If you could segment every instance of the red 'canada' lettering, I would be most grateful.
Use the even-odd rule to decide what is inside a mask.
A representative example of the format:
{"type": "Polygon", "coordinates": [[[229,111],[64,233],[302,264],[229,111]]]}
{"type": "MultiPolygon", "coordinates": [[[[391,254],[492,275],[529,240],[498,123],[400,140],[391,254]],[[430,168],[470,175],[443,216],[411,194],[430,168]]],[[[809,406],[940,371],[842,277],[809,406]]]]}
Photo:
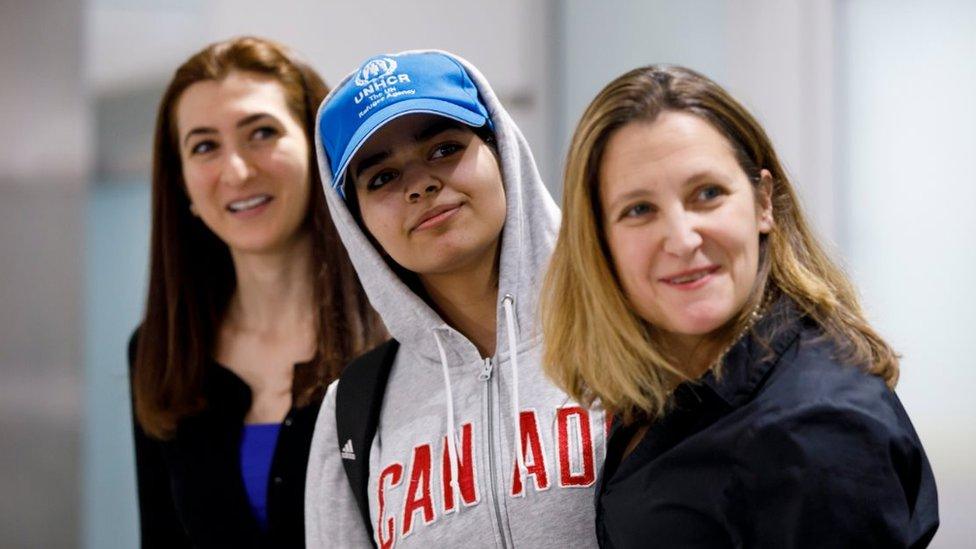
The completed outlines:
{"type": "MultiPolygon", "coordinates": [[[[538,429],[538,424],[534,410],[520,412],[520,425],[521,443],[523,451],[523,459],[527,475],[533,475],[537,492],[550,488],[547,470],[546,459],[538,429]]],[[[523,484],[517,462],[512,465],[514,466],[511,496],[521,496],[523,492],[523,484]]]]}
{"type": "MultiPolygon", "coordinates": [[[[519,415],[519,432],[525,468],[524,476],[514,463],[510,497],[524,497],[526,481],[531,474],[537,493],[550,489],[549,464],[554,458],[558,467],[558,487],[565,488],[592,486],[595,482],[595,467],[596,463],[594,435],[601,427],[591,425],[591,414],[579,405],[556,408],[553,422],[555,453],[548,456],[539,428],[539,419],[535,410],[524,410],[519,415]]],[[[414,447],[408,472],[401,462],[393,462],[383,469],[378,477],[376,534],[380,549],[394,548],[397,537],[406,537],[416,529],[414,522],[419,511],[425,525],[430,525],[438,518],[434,506],[431,484],[435,471],[436,447],[432,442],[414,447]],[[401,517],[396,517],[400,508],[387,506],[387,498],[401,498],[403,503],[401,517]],[[404,495],[395,490],[404,484],[404,495]],[[403,482],[409,471],[409,482],[403,482]],[[398,535],[397,521],[401,522],[398,535]]],[[[451,465],[446,436],[441,438],[441,480],[443,511],[442,516],[452,513],[462,506],[473,506],[480,502],[479,484],[473,424],[469,422],[461,425],[457,455],[458,491],[450,485],[455,470],[451,465]]],[[[606,413],[603,429],[609,430],[613,418],[606,413]]],[[[548,426],[552,417],[547,412],[543,425],[548,426]]]]}
{"type": "Polygon", "coordinates": [[[390,477],[390,481],[389,488],[394,488],[398,486],[402,480],[403,470],[403,466],[399,463],[395,462],[386,467],[381,473],[379,477],[378,488],[378,515],[377,532],[380,543],[380,549],[389,549],[393,547],[395,542],[395,518],[391,517],[384,523],[385,494],[387,477],[390,477]]]}
{"type": "Polygon", "coordinates": [[[420,509],[423,514],[423,520],[426,525],[434,521],[434,511],[430,488],[431,466],[431,447],[428,443],[414,448],[409,485],[404,501],[403,516],[403,536],[407,535],[412,531],[414,514],[420,509]]]}
{"type": "Polygon", "coordinates": [[[595,481],[595,459],[591,433],[589,413],[581,407],[576,406],[558,409],[557,414],[557,436],[560,487],[583,487],[592,485],[595,481]],[[578,451],[581,461],[578,472],[574,472],[570,457],[570,422],[576,424],[575,435],[572,439],[573,446],[578,451]]]}
{"type": "MultiPolygon", "coordinates": [[[[458,482],[461,494],[461,499],[466,507],[477,503],[478,499],[477,485],[474,472],[474,466],[472,436],[472,423],[467,423],[462,426],[461,443],[458,448],[458,462],[459,478],[458,482]]],[[[455,508],[455,497],[451,482],[453,473],[451,468],[447,437],[443,437],[442,470],[443,506],[445,513],[453,512],[455,508]]]]}

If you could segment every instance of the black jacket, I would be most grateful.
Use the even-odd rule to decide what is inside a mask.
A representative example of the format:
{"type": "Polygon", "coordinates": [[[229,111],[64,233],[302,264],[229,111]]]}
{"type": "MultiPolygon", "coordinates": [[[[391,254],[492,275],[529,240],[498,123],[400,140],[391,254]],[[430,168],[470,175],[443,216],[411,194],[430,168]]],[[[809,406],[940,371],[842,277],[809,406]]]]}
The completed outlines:
{"type": "Polygon", "coordinates": [[[783,298],[757,324],[752,335],[737,343],[725,358],[721,380],[709,373],[698,383],[685,383],[675,391],[675,410],[653,424],[632,452],[621,463],[621,455],[636,428],[615,424],[611,431],[606,462],[596,490],[597,534],[602,547],[770,547],[925,547],[939,526],[935,481],[922,446],[897,396],[880,379],[837,360],[836,349],[813,322],[799,314],[791,301],[783,298]]]}
{"type": "MultiPolygon", "coordinates": [[[[214,362],[205,380],[204,391],[208,406],[206,410],[179,423],[174,439],[162,441],[147,436],[134,420],[136,464],[142,547],[171,549],[187,547],[212,548],[304,548],[304,488],[308,456],[320,402],[290,410],[281,428],[271,465],[267,502],[268,532],[262,533],[250,509],[241,474],[239,451],[244,417],[250,406],[250,388],[230,370],[214,362]]],[[[129,346],[129,362],[132,369],[136,337],[134,333],[129,346]]],[[[296,364],[295,378],[299,379],[308,364],[296,364]]]]}

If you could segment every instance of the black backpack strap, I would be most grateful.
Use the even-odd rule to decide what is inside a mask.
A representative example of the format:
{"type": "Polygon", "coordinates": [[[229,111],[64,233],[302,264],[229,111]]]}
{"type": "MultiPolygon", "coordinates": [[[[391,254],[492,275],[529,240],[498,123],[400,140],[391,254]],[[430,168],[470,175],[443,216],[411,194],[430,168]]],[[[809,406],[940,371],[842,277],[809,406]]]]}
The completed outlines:
{"type": "Polygon", "coordinates": [[[373,538],[368,501],[369,457],[372,442],[376,432],[386,386],[399,345],[396,340],[391,339],[351,362],[343,372],[337,386],[336,409],[337,440],[345,472],[360,510],[364,526],[372,542],[373,538]]]}

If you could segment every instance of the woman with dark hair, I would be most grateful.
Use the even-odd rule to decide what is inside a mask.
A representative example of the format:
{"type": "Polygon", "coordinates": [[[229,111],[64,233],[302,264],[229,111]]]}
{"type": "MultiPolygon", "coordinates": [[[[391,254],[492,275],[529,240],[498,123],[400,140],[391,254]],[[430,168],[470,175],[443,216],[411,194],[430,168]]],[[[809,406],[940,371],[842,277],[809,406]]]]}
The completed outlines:
{"type": "Polygon", "coordinates": [[[425,50],[373,56],[342,80],[320,107],[318,151],[328,205],[366,291],[392,334],[392,341],[352,363],[325,395],[310,454],[306,499],[306,530],[309,547],[455,547],[584,548],[597,546],[593,530],[592,491],[603,455],[604,416],[574,405],[546,379],[538,364],[542,347],[537,326],[537,291],[558,225],[558,211],[539,175],[529,145],[485,78],[472,64],[448,52],[425,50]],[[348,429],[350,411],[373,418],[372,429],[348,429]],[[363,411],[348,403],[371,401],[382,404],[363,411]]]}
{"type": "Polygon", "coordinates": [[[927,545],[939,525],[934,477],[919,440],[893,388],[898,378],[898,356],[867,322],[852,286],[810,231],[795,193],[764,130],[750,114],[722,88],[700,74],[675,66],[650,66],[628,72],[607,85],[584,112],[569,150],[564,191],[563,221],[543,293],[544,368],[557,384],[586,406],[598,402],[616,417],[608,442],[606,462],[596,490],[597,535],[602,547],[921,547],[927,545]]]}
{"type": "Polygon", "coordinates": [[[313,132],[316,108],[329,90],[318,75],[283,46],[259,38],[238,38],[210,45],[179,67],[163,96],[158,113],[154,149],[150,278],[145,316],[129,347],[135,419],[136,458],[143,547],[302,547],[304,478],[313,428],[324,390],[348,360],[382,340],[385,332],[365,296],[329,216],[314,159],[313,132]]]}

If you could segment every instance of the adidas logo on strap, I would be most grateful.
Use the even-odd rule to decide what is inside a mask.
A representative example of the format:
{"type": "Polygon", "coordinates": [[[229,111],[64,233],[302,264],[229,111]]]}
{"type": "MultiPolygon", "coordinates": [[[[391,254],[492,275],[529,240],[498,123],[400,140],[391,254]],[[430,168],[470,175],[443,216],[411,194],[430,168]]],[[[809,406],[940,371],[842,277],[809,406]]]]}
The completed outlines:
{"type": "Polygon", "coordinates": [[[355,460],[356,458],[353,447],[352,439],[348,439],[342,448],[340,454],[342,459],[351,460],[355,460]]]}

